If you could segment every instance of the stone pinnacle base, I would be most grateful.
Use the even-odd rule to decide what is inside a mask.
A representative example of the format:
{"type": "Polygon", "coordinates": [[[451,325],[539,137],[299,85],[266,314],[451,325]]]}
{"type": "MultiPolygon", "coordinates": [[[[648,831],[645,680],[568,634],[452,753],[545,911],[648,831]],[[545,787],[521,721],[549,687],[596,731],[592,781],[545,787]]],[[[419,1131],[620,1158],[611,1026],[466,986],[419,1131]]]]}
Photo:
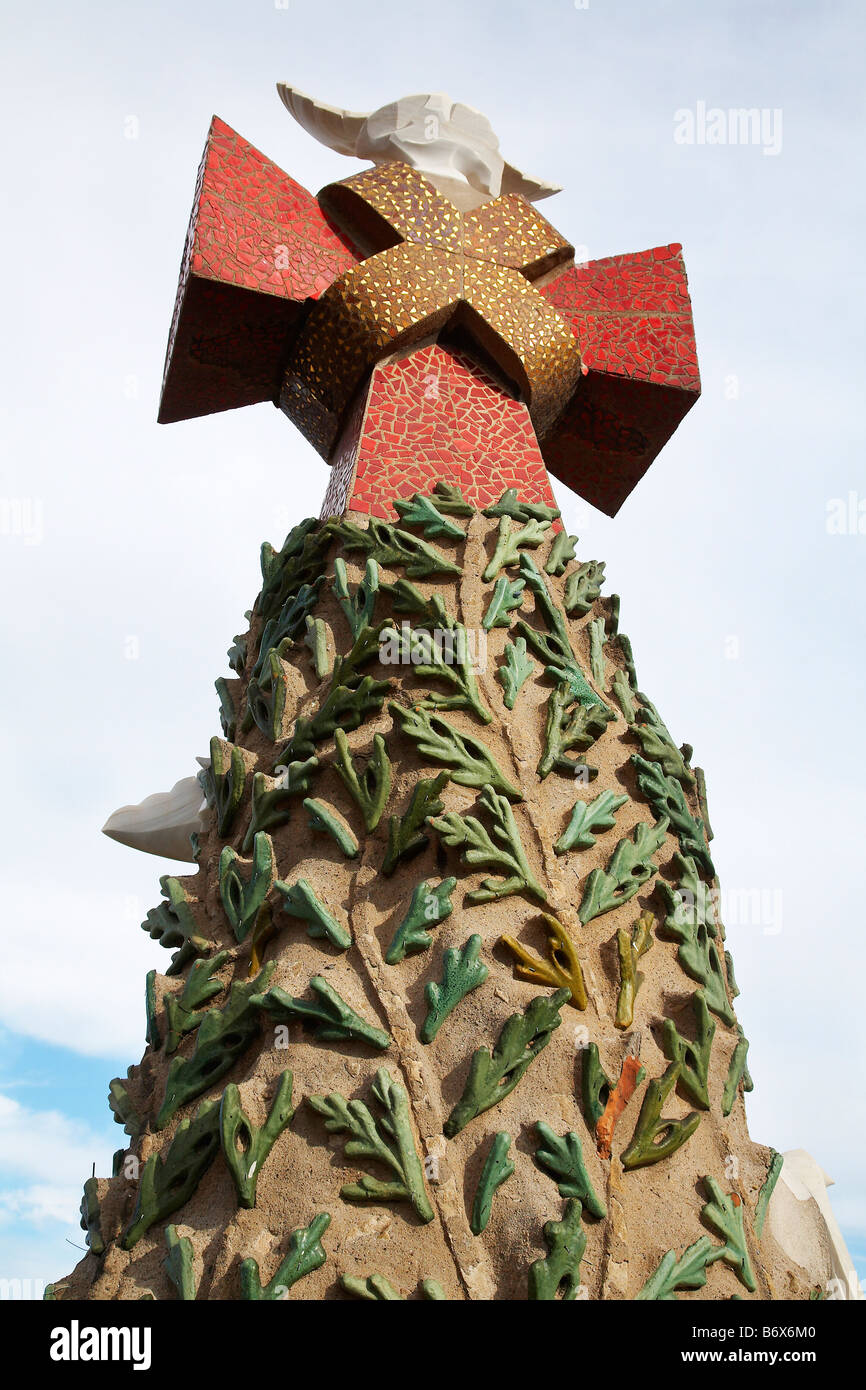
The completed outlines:
{"type": "Polygon", "coordinates": [[[702,776],[639,687],[629,641],[619,630],[619,599],[599,597],[604,565],[575,556],[575,538],[554,531],[552,509],[509,492],[482,512],[444,482],[403,502],[395,520],[303,522],[279,552],[263,547],[263,585],[248,629],[230,649],[235,678],[219,682],[223,722],[204,781],[210,806],[194,876],[163,878],[163,901],[143,926],[174,953],[167,973],[148,976],[146,1053],[111,1089],[111,1104],[128,1137],[111,1177],[87,1181],[82,1207],[91,1251],[52,1293],[58,1299],[523,1299],[808,1298],[808,1277],[781,1252],[764,1223],[778,1157],[748,1137],[742,1090],[751,1087],[729,947],[720,921],[702,776]]]}

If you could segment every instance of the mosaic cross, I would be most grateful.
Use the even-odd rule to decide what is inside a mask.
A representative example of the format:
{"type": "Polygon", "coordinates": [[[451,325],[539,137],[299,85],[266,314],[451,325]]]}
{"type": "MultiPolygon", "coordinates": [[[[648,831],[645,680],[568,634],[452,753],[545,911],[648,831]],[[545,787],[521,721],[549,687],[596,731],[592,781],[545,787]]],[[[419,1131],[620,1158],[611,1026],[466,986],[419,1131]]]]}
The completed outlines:
{"type": "Polygon", "coordinates": [[[549,472],[591,503],[613,516],[697,398],[700,388],[690,302],[679,244],[575,264],[574,249],[524,197],[509,193],[462,213],[419,172],[400,162],[383,164],[326,187],[315,198],[219,119],[214,117],[201,164],[168,347],[159,419],[166,423],[267,400],[279,405],[333,469],[322,515],[350,512],[392,518],[392,500],[427,491],[442,476],[460,487],[469,502],[484,508],[512,486],[527,500],[553,505],[549,472]]]}

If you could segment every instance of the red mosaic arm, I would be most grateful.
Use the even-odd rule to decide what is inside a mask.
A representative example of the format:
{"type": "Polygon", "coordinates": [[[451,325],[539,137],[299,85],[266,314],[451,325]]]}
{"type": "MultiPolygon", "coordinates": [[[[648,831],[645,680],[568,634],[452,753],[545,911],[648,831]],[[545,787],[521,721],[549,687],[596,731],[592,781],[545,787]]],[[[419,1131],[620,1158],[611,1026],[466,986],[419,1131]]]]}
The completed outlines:
{"type": "Polygon", "coordinates": [[[318,298],[337,276],[356,263],[357,255],[331,225],[314,197],[217,117],[213,118],[201,164],[183,259],[167,354],[159,419],[168,422],[276,398],[282,367],[306,302],[318,298]]]}
{"type": "Polygon", "coordinates": [[[570,268],[540,290],[566,321],[580,346],[585,376],[568,407],[543,443],[544,459],[553,473],[594,505],[613,516],[701,393],[690,299],[680,245],[674,244],[634,254],[615,256],[570,268]]]}

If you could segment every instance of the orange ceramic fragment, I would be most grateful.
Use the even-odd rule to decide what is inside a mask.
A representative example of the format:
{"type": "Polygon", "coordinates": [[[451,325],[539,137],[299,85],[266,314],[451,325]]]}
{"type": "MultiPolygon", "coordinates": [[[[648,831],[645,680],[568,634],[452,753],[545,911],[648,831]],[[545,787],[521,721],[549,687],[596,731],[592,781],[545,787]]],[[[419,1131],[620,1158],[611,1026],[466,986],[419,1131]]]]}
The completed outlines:
{"type": "Polygon", "coordinates": [[[624,1060],[616,1087],[611,1091],[604,1111],[596,1126],[596,1136],[598,1152],[603,1159],[610,1157],[614,1129],[617,1121],[640,1082],[644,1073],[639,1058],[629,1055],[624,1060]]]}

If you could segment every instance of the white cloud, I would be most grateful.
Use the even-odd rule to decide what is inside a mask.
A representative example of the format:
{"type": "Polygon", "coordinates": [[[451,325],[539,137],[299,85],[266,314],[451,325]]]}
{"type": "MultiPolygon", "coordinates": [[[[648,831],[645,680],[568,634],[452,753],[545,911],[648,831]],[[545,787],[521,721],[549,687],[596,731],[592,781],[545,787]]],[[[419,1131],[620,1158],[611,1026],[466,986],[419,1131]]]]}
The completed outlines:
{"type": "Polygon", "coordinates": [[[63,1234],[57,1225],[31,1226],[23,1237],[19,1226],[7,1231],[0,1225],[0,1280],[19,1281],[17,1288],[7,1282],[5,1296],[41,1300],[45,1285],[60,1280],[72,1270],[82,1256],[84,1237],[76,1222],[74,1227],[70,1224],[68,1231],[63,1234]]]}
{"type": "Polygon", "coordinates": [[[8,1297],[40,1298],[43,1285],[68,1273],[81,1257],[86,1240],[78,1222],[83,1182],[91,1173],[94,1162],[99,1175],[107,1172],[113,1145],[109,1127],[101,1134],[87,1125],[56,1110],[37,1111],[0,1092],[0,1168],[6,1185],[0,1188],[0,1280],[23,1280],[20,1291],[8,1297]]]}
{"type": "Polygon", "coordinates": [[[5,1191],[0,1191],[0,1222],[13,1217],[39,1226],[53,1222],[67,1225],[81,1200],[81,1187],[54,1187],[46,1185],[36,1185],[30,1187],[5,1191]]]}
{"type": "Polygon", "coordinates": [[[25,1178],[31,1196],[28,1200],[34,1210],[40,1203],[46,1211],[56,1203],[56,1193],[67,1188],[77,1192],[73,1207],[77,1206],[83,1181],[90,1175],[95,1161],[98,1173],[104,1173],[112,1150],[110,1128],[98,1133],[82,1122],[55,1110],[40,1111],[27,1107],[8,1095],[0,1094],[0,1169],[7,1180],[11,1177],[25,1178]]]}
{"type": "MultiPolygon", "coordinates": [[[[7,922],[15,922],[15,929],[4,934],[3,969],[0,973],[0,1017],[7,1029],[90,1055],[128,1055],[130,1063],[139,1059],[144,1047],[144,976],[153,963],[155,945],[139,927],[149,905],[135,895],[40,886],[37,891],[12,884],[4,895],[7,922]]],[[[163,952],[162,969],[168,964],[168,954],[163,952]]],[[[158,886],[152,900],[160,900],[158,886]]]]}

